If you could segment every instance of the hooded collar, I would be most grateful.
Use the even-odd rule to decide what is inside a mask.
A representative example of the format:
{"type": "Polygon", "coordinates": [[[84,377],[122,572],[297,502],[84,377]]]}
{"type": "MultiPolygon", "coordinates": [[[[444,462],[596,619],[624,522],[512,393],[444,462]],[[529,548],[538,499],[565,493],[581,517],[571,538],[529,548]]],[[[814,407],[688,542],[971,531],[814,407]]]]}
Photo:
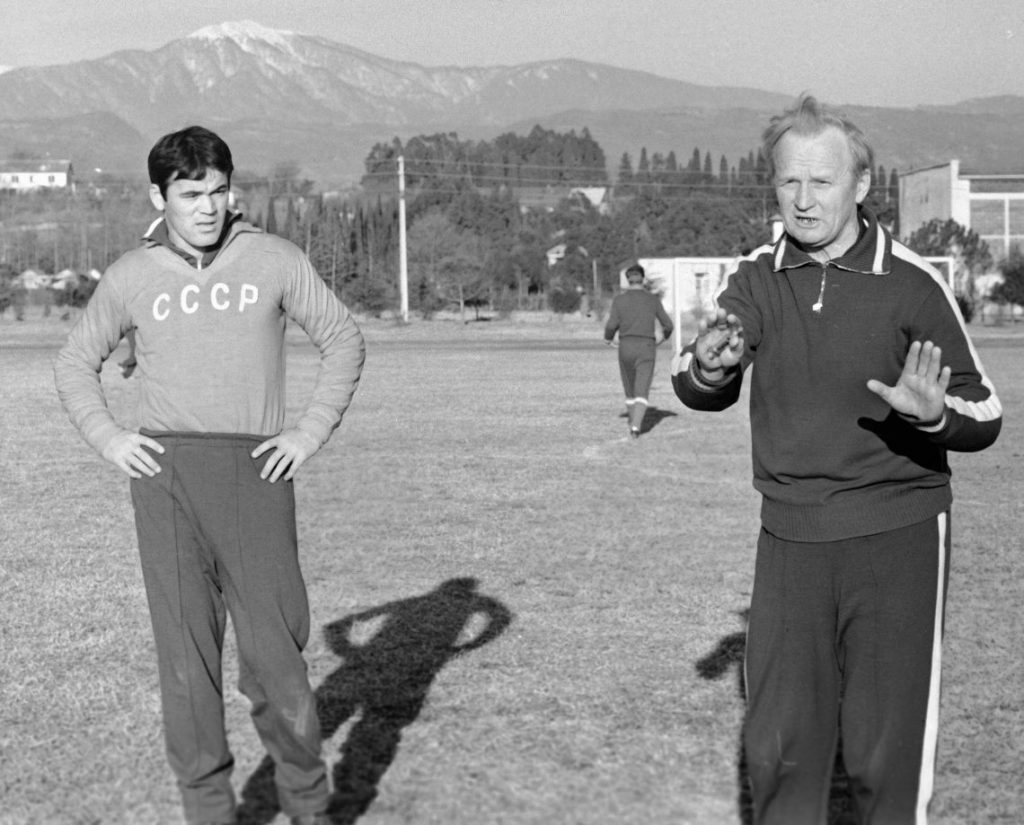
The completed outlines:
{"type": "MultiPolygon", "coordinates": [[[[891,270],[892,240],[889,234],[878,222],[871,210],[860,205],[858,209],[859,235],[854,245],[841,256],[830,260],[827,264],[844,270],[865,274],[888,274],[891,270]]],[[[784,232],[773,248],[773,268],[776,272],[808,265],[821,266],[821,262],[812,258],[795,243],[784,232]]]]}
{"type": "Polygon", "coordinates": [[[148,247],[163,246],[183,259],[192,267],[198,270],[206,269],[214,260],[217,256],[237,235],[247,231],[260,231],[255,227],[241,220],[242,216],[240,212],[229,212],[225,220],[225,225],[219,240],[211,249],[203,252],[201,256],[197,256],[174,245],[171,241],[165,219],[161,216],[154,221],[144,234],[143,239],[148,247]]]}

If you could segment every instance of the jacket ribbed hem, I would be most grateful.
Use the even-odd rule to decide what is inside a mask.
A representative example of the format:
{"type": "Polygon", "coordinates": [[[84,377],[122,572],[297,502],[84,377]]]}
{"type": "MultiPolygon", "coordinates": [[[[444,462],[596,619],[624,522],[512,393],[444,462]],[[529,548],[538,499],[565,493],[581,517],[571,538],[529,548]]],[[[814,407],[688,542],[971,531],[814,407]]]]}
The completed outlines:
{"type": "Polygon", "coordinates": [[[784,540],[814,542],[835,541],[885,532],[918,523],[948,510],[952,502],[952,487],[947,484],[930,488],[912,488],[895,486],[878,491],[859,491],[841,496],[825,505],[800,505],[782,502],[764,497],[762,501],[761,517],[764,530],[784,540]]]}

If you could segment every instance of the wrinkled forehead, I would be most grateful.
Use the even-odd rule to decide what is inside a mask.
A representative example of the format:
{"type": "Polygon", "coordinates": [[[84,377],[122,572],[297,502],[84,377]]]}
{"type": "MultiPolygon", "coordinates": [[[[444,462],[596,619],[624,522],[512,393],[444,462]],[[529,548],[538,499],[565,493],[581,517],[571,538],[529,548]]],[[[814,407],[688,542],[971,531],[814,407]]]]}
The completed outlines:
{"type": "Polygon", "coordinates": [[[829,126],[813,131],[789,130],[781,138],[775,148],[774,163],[777,171],[784,166],[793,164],[838,167],[854,172],[855,160],[853,148],[847,135],[838,128],[829,126]]]}

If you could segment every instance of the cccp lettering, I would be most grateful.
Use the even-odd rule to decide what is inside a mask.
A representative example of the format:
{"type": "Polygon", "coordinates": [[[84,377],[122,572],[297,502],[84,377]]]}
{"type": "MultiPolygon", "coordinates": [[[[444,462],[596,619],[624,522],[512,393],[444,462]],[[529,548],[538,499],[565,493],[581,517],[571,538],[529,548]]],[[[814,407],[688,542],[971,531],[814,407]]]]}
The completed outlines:
{"type": "Polygon", "coordinates": [[[199,311],[202,306],[208,304],[211,309],[218,312],[231,311],[234,305],[239,313],[244,312],[247,307],[258,303],[259,291],[257,286],[250,284],[241,284],[238,289],[237,296],[233,296],[229,284],[218,282],[211,286],[208,293],[204,298],[200,285],[190,284],[182,288],[175,301],[170,293],[162,293],[156,297],[151,308],[154,320],[163,321],[167,319],[175,306],[185,315],[192,315],[199,311]]]}

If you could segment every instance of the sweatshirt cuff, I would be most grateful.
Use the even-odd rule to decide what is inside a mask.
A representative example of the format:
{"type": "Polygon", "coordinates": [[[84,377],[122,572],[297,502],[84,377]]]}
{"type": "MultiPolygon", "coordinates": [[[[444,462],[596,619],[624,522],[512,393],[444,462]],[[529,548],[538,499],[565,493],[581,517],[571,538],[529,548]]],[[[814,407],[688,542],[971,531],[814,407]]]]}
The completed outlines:
{"type": "Polygon", "coordinates": [[[739,367],[725,368],[723,377],[718,380],[710,379],[703,374],[696,356],[692,356],[689,370],[689,374],[691,381],[696,388],[708,392],[713,392],[722,388],[731,383],[739,369],[739,367]]]}
{"type": "Polygon", "coordinates": [[[306,433],[313,437],[321,447],[327,442],[333,431],[340,424],[340,419],[336,422],[332,424],[309,412],[307,412],[295,425],[296,429],[306,433]]]}
{"type": "Polygon", "coordinates": [[[945,427],[948,421],[948,412],[944,409],[942,414],[938,419],[926,422],[915,421],[911,419],[904,418],[917,429],[923,432],[933,434],[942,431],[945,427]]]}
{"type": "Polygon", "coordinates": [[[114,421],[105,418],[101,421],[93,425],[86,424],[82,428],[82,433],[85,440],[97,453],[101,455],[114,437],[127,430],[114,421]]]}

